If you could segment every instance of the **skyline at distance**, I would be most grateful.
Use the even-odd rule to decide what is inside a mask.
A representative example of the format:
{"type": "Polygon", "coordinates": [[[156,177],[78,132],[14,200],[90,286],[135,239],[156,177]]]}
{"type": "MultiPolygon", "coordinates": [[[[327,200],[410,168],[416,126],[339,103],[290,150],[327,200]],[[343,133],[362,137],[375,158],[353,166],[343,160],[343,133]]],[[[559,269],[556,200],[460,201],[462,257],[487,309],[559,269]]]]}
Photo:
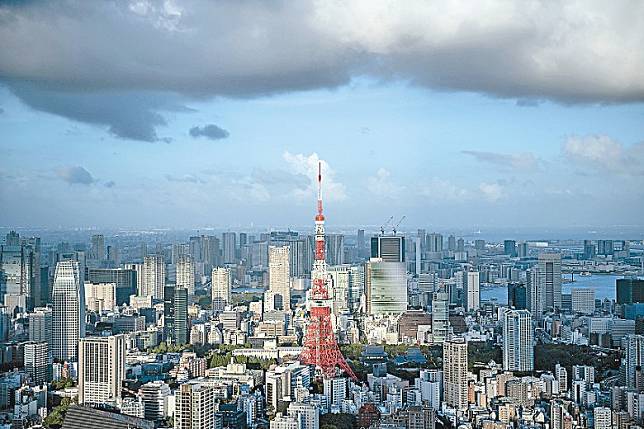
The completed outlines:
{"type": "Polygon", "coordinates": [[[345,7],[329,2],[250,2],[234,7],[225,2],[63,2],[8,2],[0,5],[0,228],[20,227],[75,228],[229,228],[310,226],[315,207],[317,163],[323,159],[323,195],[329,230],[340,226],[381,225],[389,216],[406,217],[403,228],[515,229],[624,228],[642,237],[644,201],[644,40],[644,5],[624,2],[551,5],[529,2],[523,7],[492,1],[464,6],[456,2],[426,3],[355,2],[345,7]]]}

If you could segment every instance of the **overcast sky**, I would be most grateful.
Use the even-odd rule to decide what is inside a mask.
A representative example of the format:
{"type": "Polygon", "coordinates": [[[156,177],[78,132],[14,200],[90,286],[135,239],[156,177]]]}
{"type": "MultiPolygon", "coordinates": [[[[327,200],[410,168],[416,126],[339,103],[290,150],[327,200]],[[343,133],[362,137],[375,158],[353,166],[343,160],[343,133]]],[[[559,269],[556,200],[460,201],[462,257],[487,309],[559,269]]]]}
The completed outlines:
{"type": "Polygon", "coordinates": [[[276,227],[308,224],[315,209],[314,177],[318,158],[325,161],[324,197],[330,225],[379,224],[390,216],[407,216],[407,226],[483,227],[542,227],[644,225],[644,1],[517,2],[497,1],[215,1],[88,1],[0,2],[0,226],[178,227],[271,225],[276,227]]]}

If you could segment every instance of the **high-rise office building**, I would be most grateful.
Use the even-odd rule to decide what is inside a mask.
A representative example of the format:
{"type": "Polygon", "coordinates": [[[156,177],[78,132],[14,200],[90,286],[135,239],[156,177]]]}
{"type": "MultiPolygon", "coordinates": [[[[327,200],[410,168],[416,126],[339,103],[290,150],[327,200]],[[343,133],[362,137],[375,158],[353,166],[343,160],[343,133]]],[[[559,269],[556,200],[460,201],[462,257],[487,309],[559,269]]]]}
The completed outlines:
{"type": "Polygon", "coordinates": [[[40,295],[40,239],[36,238],[20,241],[18,233],[10,234],[9,234],[6,245],[0,245],[0,299],[7,308],[9,314],[28,311],[35,306],[46,304],[48,298],[40,295]]]}
{"type": "Polygon", "coordinates": [[[644,303],[644,279],[639,279],[635,277],[616,279],[616,298],[617,304],[625,304],[644,303]]]}
{"type": "Polygon", "coordinates": [[[105,243],[105,237],[101,234],[91,235],[91,246],[89,254],[89,259],[96,261],[101,262],[105,260],[105,250],[106,252],[105,243]]]}
{"type": "Polygon", "coordinates": [[[532,371],[534,367],[534,354],[533,337],[532,318],[530,312],[526,310],[507,310],[503,316],[503,366],[504,370],[513,371],[532,371]]]}
{"type": "Polygon", "coordinates": [[[546,309],[561,309],[561,286],[562,282],[561,275],[561,255],[558,253],[541,253],[538,258],[538,266],[539,288],[543,288],[545,295],[545,305],[546,309]]]}
{"type": "Polygon", "coordinates": [[[479,272],[475,271],[469,271],[466,275],[466,294],[465,292],[467,306],[466,307],[467,311],[475,311],[479,309],[480,305],[480,276],[479,272]]]}
{"type": "Polygon", "coordinates": [[[189,297],[193,297],[195,293],[195,266],[193,258],[188,255],[180,256],[176,264],[176,288],[183,288],[187,289],[189,297]]]}
{"type": "Polygon", "coordinates": [[[444,384],[444,399],[448,406],[453,407],[459,410],[465,410],[468,405],[468,382],[467,375],[468,367],[467,342],[461,338],[457,338],[443,342],[443,362],[444,384]]]}
{"type": "Polygon", "coordinates": [[[584,240],[583,249],[583,259],[587,260],[591,260],[595,258],[597,253],[595,244],[593,244],[591,240],[584,240]]]}
{"type": "Polygon", "coordinates": [[[644,389],[644,375],[640,374],[644,365],[644,335],[638,335],[630,334],[625,337],[626,346],[625,349],[626,350],[625,365],[626,387],[633,389],[637,388],[641,390],[644,389]],[[638,381],[641,385],[637,385],[638,381]]]}
{"type": "Polygon", "coordinates": [[[516,242],[515,240],[504,240],[504,254],[509,256],[512,257],[516,257],[517,255],[516,242]]]}
{"type": "Polygon", "coordinates": [[[85,336],[85,306],[84,289],[81,285],[81,277],[78,261],[65,260],[57,263],[56,267],[52,292],[52,353],[53,358],[63,361],[76,361],[78,356],[78,341],[85,336]]]}
{"type": "Polygon", "coordinates": [[[275,246],[269,246],[269,289],[273,294],[275,301],[274,305],[276,310],[290,310],[290,279],[289,274],[290,270],[289,265],[289,246],[283,246],[277,247],[275,246]]]}
{"type": "Polygon", "coordinates": [[[213,268],[211,277],[212,291],[211,289],[212,301],[212,309],[215,311],[220,312],[224,310],[226,306],[231,302],[232,286],[232,280],[230,270],[231,269],[219,267],[220,268],[213,268]]]}
{"type": "Polygon", "coordinates": [[[85,305],[87,309],[100,314],[105,311],[112,311],[119,306],[116,305],[116,285],[113,283],[95,283],[85,282],[84,286],[85,300],[85,305]]]}
{"type": "Polygon", "coordinates": [[[24,365],[27,373],[35,384],[39,385],[49,381],[49,366],[50,362],[49,355],[49,348],[47,342],[35,342],[31,341],[24,344],[24,365]]]}
{"type": "Polygon", "coordinates": [[[192,381],[180,385],[176,392],[175,415],[175,429],[211,429],[215,428],[215,413],[217,410],[216,403],[215,388],[211,384],[203,383],[196,381],[192,381]]]}
{"type": "Polygon", "coordinates": [[[176,288],[174,292],[173,307],[174,305],[174,341],[178,344],[188,344],[189,335],[188,316],[188,307],[189,301],[187,289],[181,288],[176,288]]]}
{"type": "Polygon", "coordinates": [[[369,262],[365,264],[365,287],[366,309],[368,314],[373,315],[396,315],[405,312],[407,308],[407,290],[406,267],[404,262],[386,262],[378,258],[372,258],[369,262]]]}
{"type": "Polygon", "coordinates": [[[327,234],[325,242],[326,248],[326,257],[327,263],[331,266],[344,264],[344,235],[340,234],[327,234]]]}
{"type": "Polygon", "coordinates": [[[88,337],[80,340],[79,347],[78,378],[78,398],[79,404],[115,404],[120,397],[122,383],[125,378],[125,362],[126,350],[125,335],[121,334],[104,337],[88,337]]]}
{"type": "Polygon", "coordinates": [[[402,236],[392,235],[394,236],[381,235],[371,237],[371,257],[380,259],[384,262],[405,262],[405,238],[402,236]]]}
{"type": "Polygon", "coordinates": [[[595,290],[591,288],[571,288],[572,311],[575,313],[580,313],[586,315],[592,315],[595,310],[595,290]]]}
{"type": "Polygon", "coordinates": [[[508,289],[508,306],[515,309],[527,309],[527,290],[526,286],[520,283],[516,283],[510,282],[507,287],[508,289]]]}
{"type": "Polygon", "coordinates": [[[223,257],[223,262],[226,264],[236,263],[236,232],[224,232],[222,235],[223,257]]]}
{"type": "Polygon", "coordinates": [[[438,291],[433,293],[432,302],[432,310],[431,314],[432,318],[432,335],[434,343],[441,343],[450,338],[449,311],[449,294],[444,291],[438,291]]]}
{"type": "Polygon", "coordinates": [[[51,348],[52,340],[52,330],[53,326],[52,321],[52,312],[51,308],[43,307],[37,307],[28,315],[29,323],[29,341],[36,342],[46,342],[51,348]]]}
{"type": "Polygon", "coordinates": [[[165,280],[166,273],[163,255],[152,255],[144,257],[143,272],[143,278],[141,290],[139,292],[139,296],[151,296],[155,299],[163,299],[165,280]]]}
{"type": "Polygon", "coordinates": [[[307,403],[291,402],[288,407],[288,415],[296,420],[298,429],[319,429],[319,410],[316,406],[307,403]]]}
{"type": "Polygon", "coordinates": [[[442,234],[438,233],[430,233],[426,235],[427,244],[426,247],[428,252],[433,253],[443,252],[443,238],[442,234]]]}
{"type": "Polygon", "coordinates": [[[597,240],[597,253],[598,255],[607,256],[612,256],[614,253],[614,244],[613,240],[597,240]]]}
{"type": "Polygon", "coordinates": [[[120,306],[124,304],[128,304],[130,296],[137,294],[137,272],[135,269],[113,268],[108,269],[94,268],[88,268],[86,281],[92,283],[114,283],[116,288],[116,305],[120,306]]]}

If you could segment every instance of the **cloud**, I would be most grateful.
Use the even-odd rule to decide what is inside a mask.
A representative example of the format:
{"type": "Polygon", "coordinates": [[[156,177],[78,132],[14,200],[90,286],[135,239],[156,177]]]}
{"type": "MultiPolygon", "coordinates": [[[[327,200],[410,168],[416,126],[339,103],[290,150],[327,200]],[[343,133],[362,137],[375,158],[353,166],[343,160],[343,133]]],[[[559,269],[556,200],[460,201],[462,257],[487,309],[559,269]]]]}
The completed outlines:
{"type": "Polygon", "coordinates": [[[574,136],[570,137],[563,143],[562,148],[563,153],[567,160],[584,169],[592,169],[594,173],[607,173],[637,176],[644,175],[644,143],[640,143],[627,147],[605,135],[590,135],[588,136],[574,136]]]}
{"type": "Polygon", "coordinates": [[[177,96],[170,97],[160,93],[140,93],[105,91],[79,93],[22,83],[9,83],[10,89],[28,105],[34,109],[86,123],[107,127],[109,133],[119,138],[152,142],[167,140],[157,135],[157,127],[166,125],[167,121],[159,111],[184,111],[188,109],[176,102],[177,96]]]}
{"type": "Polygon", "coordinates": [[[117,185],[116,184],[114,181],[111,180],[106,182],[105,181],[104,186],[107,188],[112,188],[117,185]]]}
{"type": "Polygon", "coordinates": [[[209,124],[201,127],[197,126],[191,128],[189,131],[190,136],[196,138],[201,137],[205,137],[211,140],[215,140],[224,139],[229,136],[229,132],[226,130],[221,128],[214,124],[209,124]]]}
{"type": "Polygon", "coordinates": [[[187,183],[198,184],[202,184],[207,182],[201,178],[191,174],[186,174],[182,176],[179,177],[168,174],[164,177],[170,182],[187,183]]]}
{"type": "Polygon", "coordinates": [[[317,189],[318,164],[321,160],[322,166],[322,187],[323,199],[330,201],[342,201],[347,198],[346,189],[344,185],[335,179],[335,172],[326,161],[320,159],[317,153],[313,153],[309,155],[299,154],[292,154],[287,151],[283,153],[283,158],[289,166],[291,174],[302,175],[308,178],[308,183],[306,187],[293,190],[293,195],[299,199],[308,199],[312,198],[316,195],[317,189]]]}
{"type": "Polygon", "coordinates": [[[447,180],[439,178],[433,178],[421,182],[419,186],[419,194],[422,196],[427,198],[431,201],[462,201],[470,196],[470,192],[466,189],[459,186],[447,180]]]}
{"type": "Polygon", "coordinates": [[[387,170],[383,168],[379,168],[375,176],[367,177],[367,190],[379,198],[387,198],[394,199],[403,197],[405,187],[393,183],[391,179],[391,173],[387,170]]]}
{"type": "Polygon", "coordinates": [[[640,47],[644,32],[644,3],[619,0],[612,2],[510,2],[491,0],[476,3],[379,0],[375,1],[327,2],[308,0],[297,2],[212,2],[208,0],[95,2],[59,0],[47,2],[6,2],[0,5],[0,78],[12,88],[19,82],[23,88],[15,93],[34,108],[92,124],[107,125],[113,134],[128,139],[156,141],[156,130],[165,123],[163,106],[140,101],[140,94],[159,93],[191,99],[222,97],[248,98],[286,92],[337,87],[363,76],[381,81],[399,80],[430,89],[473,92],[520,100],[539,99],[570,103],[623,103],[644,101],[644,52],[640,47]],[[113,92],[124,95],[118,112],[108,94],[113,92]],[[62,100],[81,102],[82,110],[63,105],[62,100]],[[54,106],[42,98],[59,97],[54,106]],[[111,102],[101,110],[103,97],[111,102]]]}
{"type": "Polygon", "coordinates": [[[516,154],[505,154],[494,152],[465,150],[461,153],[471,156],[480,162],[498,166],[504,169],[510,169],[524,171],[533,171],[539,169],[539,159],[533,154],[528,152],[516,154]]]}
{"type": "Polygon", "coordinates": [[[75,184],[90,185],[96,182],[93,176],[84,168],[80,166],[72,166],[59,169],[56,173],[59,178],[70,184],[75,184]]]}
{"type": "Polygon", "coordinates": [[[500,184],[496,183],[488,183],[482,182],[479,186],[479,190],[485,199],[492,202],[496,202],[504,196],[503,188],[500,184]]]}

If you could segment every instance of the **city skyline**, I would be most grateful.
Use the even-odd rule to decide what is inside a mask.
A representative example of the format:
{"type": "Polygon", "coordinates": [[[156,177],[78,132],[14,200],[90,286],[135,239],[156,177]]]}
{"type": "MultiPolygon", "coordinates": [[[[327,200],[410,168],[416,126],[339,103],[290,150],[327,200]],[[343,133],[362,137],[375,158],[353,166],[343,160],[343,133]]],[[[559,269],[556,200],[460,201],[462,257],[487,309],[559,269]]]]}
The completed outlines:
{"type": "Polygon", "coordinates": [[[187,228],[307,225],[315,193],[315,168],[322,158],[327,174],[325,201],[334,225],[379,225],[391,215],[407,217],[406,225],[471,228],[512,226],[519,228],[642,226],[644,157],[644,81],[640,72],[644,57],[637,48],[641,33],[632,22],[644,14],[642,6],[621,3],[521,8],[494,2],[466,7],[448,3],[372,4],[355,3],[345,9],[323,3],[230,6],[197,2],[70,3],[65,5],[11,2],[0,5],[4,20],[0,30],[0,203],[0,224],[9,227],[187,228]],[[64,49],[81,37],[85,42],[74,51],[64,49]],[[476,14],[480,26],[465,25],[476,14]],[[91,25],[95,16],[105,16],[100,25],[91,25]],[[284,28],[296,37],[283,37],[284,28]]]}

